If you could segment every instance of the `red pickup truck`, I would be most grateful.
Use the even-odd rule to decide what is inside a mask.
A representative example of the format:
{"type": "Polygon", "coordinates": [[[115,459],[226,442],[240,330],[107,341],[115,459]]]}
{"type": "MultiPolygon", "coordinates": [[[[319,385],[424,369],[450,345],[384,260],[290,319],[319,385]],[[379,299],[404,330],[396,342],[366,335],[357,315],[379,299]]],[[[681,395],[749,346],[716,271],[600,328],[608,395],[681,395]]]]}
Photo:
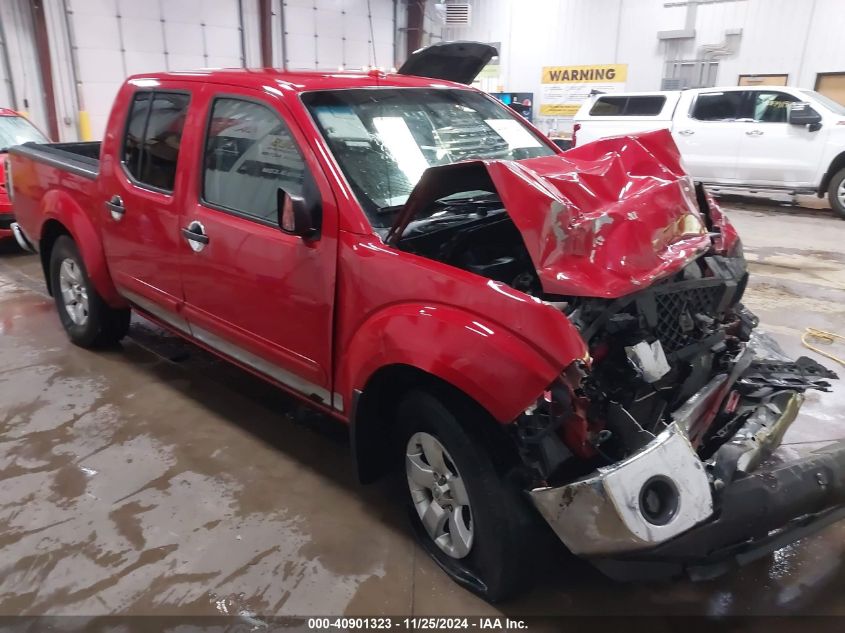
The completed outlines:
{"type": "Polygon", "coordinates": [[[119,90],[102,144],[24,145],[11,150],[11,187],[21,244],[40,253],[47,285],[71,341],[87,347],[114,343],[126,334],[132,309],[347,423],[358,475],[366,482],[404,463],[410,513],[419,541],[449,575],[491,601],[526,583],[525,551],[541,516],[568,548],[615,577],[654,573],[710,574],[769,552],[845,516],[845,445],[785,463],[769,459],[797,414],[807,388],[826,390],[834,374],[806,357],[793,362],[755,330],[757,319],[740,303],[748,276],[738,235],[709,195],[685,175],[668,131],[602,140],[564,153],[504,105],[462,83],[484,62],[484,46],[448,44],[420,51],[396,74],[219,70],[134,76],[119,90]]]}

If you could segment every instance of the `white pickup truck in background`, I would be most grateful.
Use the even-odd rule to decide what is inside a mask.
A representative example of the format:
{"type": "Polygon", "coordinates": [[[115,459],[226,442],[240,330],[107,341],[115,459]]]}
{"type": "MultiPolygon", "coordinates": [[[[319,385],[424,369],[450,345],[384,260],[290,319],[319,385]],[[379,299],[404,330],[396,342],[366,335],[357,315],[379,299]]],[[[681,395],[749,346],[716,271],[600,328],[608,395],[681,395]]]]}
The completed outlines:
{"type": "Polygon", "coordinates": [[[845,107],[814,91],[788,87],[761,86],[696,89],[678,91],[596,94],[586,101],[574,118],[573,145],[580,145],[601,138],[668,127],[680,149],[685,166],[694,179],[717,187],[742,189],[759,192],[813,193],[821,197],[827,194],[832,208],[845,219],[845,107]]]}

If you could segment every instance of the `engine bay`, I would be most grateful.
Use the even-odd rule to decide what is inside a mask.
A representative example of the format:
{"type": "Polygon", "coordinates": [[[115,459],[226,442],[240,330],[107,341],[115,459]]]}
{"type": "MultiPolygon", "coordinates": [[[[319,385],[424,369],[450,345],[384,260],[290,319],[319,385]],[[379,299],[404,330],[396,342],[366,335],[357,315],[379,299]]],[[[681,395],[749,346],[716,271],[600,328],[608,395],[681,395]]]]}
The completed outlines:
{"type": "Polygon", "coordinates": [[[681,418],[688,419],[687,437],[702,460],[710,459],[757,412],[757,408],[785,391],[800,392],[808,388],[827,389],[826,379],[837,376],[805,356],[795,362],[779,356],[760,357],[747,348],[759,320],[740,303],[749,277],[741,247],[730,255],[712,249],[689,262],[683,269],[639,291],[614,299],[543,294],[539,279],[520,232],[495,193],[477,191],[464,196],[439,200],[407,226],[398,248],[495,280],[538,298],[561,310],[578,329],[590,352],[590,361],[573,365],[514,424],[515,439],[532,484],[569,482],[602,466],[616,463],[637,452],[681,418]]]}

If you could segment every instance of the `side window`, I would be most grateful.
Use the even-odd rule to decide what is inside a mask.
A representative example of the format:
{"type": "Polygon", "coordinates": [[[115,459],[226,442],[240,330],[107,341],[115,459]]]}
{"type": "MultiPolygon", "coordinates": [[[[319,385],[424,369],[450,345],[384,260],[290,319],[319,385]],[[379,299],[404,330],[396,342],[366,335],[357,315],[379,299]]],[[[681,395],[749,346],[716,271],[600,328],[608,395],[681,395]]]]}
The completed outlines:
{"type": "Polygon", "coordinates": [[[744,91],[731,91],[729,92],[712,92],[699,94],[694,103],[690,116],[695,119],[703,121],[717,121],[732,120],[740,118],[740,112],[745,93],[744,91]]]}
{"type": "Polygon", "coordinates": [[[593,116],[618,116],[624,113],[627,97],[599,97],[588,113],[593,116]]]}
{"type": "Polygon", "coordinates": [[[660,114],[666,101],[666,97],[662,96],[631,96],[626,107],[625,114],[629,116],[656,116],[660,114]]]}
{"type": "Polygon", "coordinates": [[[276,113],[268,107],[253,102],[232,98],[219,98],[214,101],[208,128],[204,155],[203,198],[207,203],[229,209],[263,221],[276,223],[277,191],[282,188],[292,195],[301,196],[307,167],[290,131],[276,113]]]}
{"type": "Polygon", "coordinates": [[[666,97],[657,95],[641,95],[628,97],[616,96],[600,97],[591,108],[590,115],[595,116],[655,116],[660,114],[666,101],[666,97]]]}
{"type": "Polygon", "coordinates": [[[764,122],[787,123],[789,104],[800,100],[799,99],[786,93],[771,91],[756,91],[752,93],[754,98],[753,104],[753,120],[760,122],[764,122]]]}
{"type": "Polygon", "coordinates": [[[190,99],[187,95],[172,93],[147,92],[136,94],[130,109],[124,144],[123,160],[129,173],[139,182],[168,192],[173,190],[181,138],[190,99]]]}
{"type": "Polygon", "coordinates": [[[151,92],[140,92],[135,94],[134,98],[130,107],[124,140],[123,161],[128,171],[137,180],[140,172],[140,161],[142,150],[144,131],[151,98],[151,92]]]}

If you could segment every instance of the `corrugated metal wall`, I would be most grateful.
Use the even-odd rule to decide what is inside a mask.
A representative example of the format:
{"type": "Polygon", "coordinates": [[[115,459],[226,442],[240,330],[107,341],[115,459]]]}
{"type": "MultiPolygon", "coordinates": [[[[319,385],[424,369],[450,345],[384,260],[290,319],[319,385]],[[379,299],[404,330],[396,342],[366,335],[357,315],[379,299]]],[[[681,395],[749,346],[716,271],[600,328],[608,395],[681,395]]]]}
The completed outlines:
{"type": "Polygon", "coordinates": [[[28,0],[3,0],[0,4],[0,37],[2,41],[0,65],[0,107],[7,107],[26,113],[33,122],[44,131],[48,130],[41,77],[37,60],[33,24],[28,0]]]}
{"type": "MultiPolygon", "coordinates": [[[[49,35],[51,64],[60,140],[74,140],[83,136],[101,138],[115,94],[126,76],[137,73],[215,67],[260,66],[260,49],[258,0],[42,0],[49,35]]],[[[394,0],[274,0],[272,21],[274,66],[296,69],[355,69],[376,65],[390,69],[394,64],[394,0]]],[[[11,63],[0,63],[0,107],[10,105],[23,109],[27,98],[32,119],[43,129],[48,129],[35,49],[29,0],[1,0],[0,7],[3,46],[0,50],[11,63]]]]}
{"type": "MultiPolygon", "coordinates": [[[[239,67],[244,65],[244,53],[241,39],[239,5],[238,0],[181,0],[174,2],[159,0],[65,0],[68,26],[72,38],[76,59],[76,77],[79,83],[79,96],[83,109],[89,113],[92,136],[101,138],[114,96],[126,76],[143,72],[184,70],[207,67],[239,67]]],[[[58,43],[55,32],[50,44],[58,43]]]]}
{"type": "Polygon", "coordinates": [[[380,66],[387,69],[394,65],[393,53],[394,37],[394,8],[392,0],[284,0],[284,18],[286,66],[291,69],[315,69],[336,70],[340,68],[359,69],[365,66],[380,66]]]}
{"type": "MultiPolygon", "coordinates": [[[[503,89],[540,93],[540,69],[545,65],[628,63],[628,89],[635,90],[659,89],[666,60],[676,57],[696,58],[702,45],[721,43],[727,28],[742,28],[737,54],[719,60],[717,82],[734,86],[740,74],[788,74],[791,84],[812,88],[819,72],[845,72],[845,48],[840,43],[845,27],[843,0],[702,0],[695,12],[696,39],[670,43],[658,41],[657,32],[683,28],[688,9],[678,0],[473,0],[471,27],[443,29],[429,0],[427,4],[424,44],[443,38],[501,42],[501,80],[503,89]]],[[[90,114],[92,137],[100,137],[115,91],[127,73],[213,66],[260,65],[257,0],[44,0],[50,43],[61,140],[72,140],[79,135],[78,107],[82,105],[90,114]],[[74,88],[74,50],[79,91],[74,88]]],[[[273,0],[274,64],[294,68],[338,69],[377,65],[388,68],[401,61],[404,36],[395,29],[404,25],[406,0],[399,0],[397,14],[392,0],[273,0]],[[285,32],[284,55],[281,44],[285,32]]],[[[10,65],[0,64],[0,105],[12,104],[10,70],[20,110],[26,97],[32,119],[46,130],[45,110],[34,46],[28,0],[2,0],[0,12],[10,65]]]]}

